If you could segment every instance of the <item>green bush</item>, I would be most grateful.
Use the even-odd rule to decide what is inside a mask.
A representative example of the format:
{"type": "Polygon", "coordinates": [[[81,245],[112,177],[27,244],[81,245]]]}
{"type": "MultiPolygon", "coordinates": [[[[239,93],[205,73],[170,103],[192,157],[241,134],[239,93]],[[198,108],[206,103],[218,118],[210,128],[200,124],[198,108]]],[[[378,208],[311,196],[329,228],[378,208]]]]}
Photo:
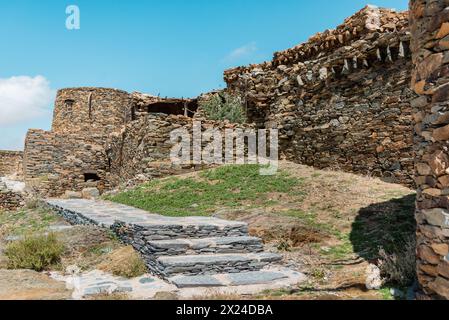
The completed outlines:
{"type": "Polygon", "coordinates": [[[227,93],[217,93],[207,100],[200,102],[200,106],[204,111],[206,115],[207,119],[212,120],[222,121],[227,120],[233,123],[242,123],[246,122],[246,115],[244,105],[242,99],[239,97],[231,95],[227,93]]]}
{"type": "Polygon", "coordinates": [[[40,272],[51,266],[56,264],[59,262],[64,251],[64,245],[58,240],[54,234],[48,234],[50,235],[28,236],[25,239],[14,242],[8,245],[5,250],[5,254],[8,259],[8,269],[31,269],[40,272]]]}

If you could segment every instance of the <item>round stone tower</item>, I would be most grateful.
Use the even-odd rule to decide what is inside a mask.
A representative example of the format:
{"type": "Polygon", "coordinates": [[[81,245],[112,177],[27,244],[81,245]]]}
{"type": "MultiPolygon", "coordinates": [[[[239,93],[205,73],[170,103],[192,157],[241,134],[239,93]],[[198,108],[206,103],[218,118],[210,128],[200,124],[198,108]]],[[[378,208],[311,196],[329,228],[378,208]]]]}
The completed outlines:
{"type": "Polygon", "coordinates": [[[115,89],[82,87],[84,88],[69,88],[59,90],[57,94],[53,118],[52,131],[56,133],[78,133],[107,135],[121,127],[129,121],[131,117],[132,101],[130,96],[127,92],[115,89]]]}

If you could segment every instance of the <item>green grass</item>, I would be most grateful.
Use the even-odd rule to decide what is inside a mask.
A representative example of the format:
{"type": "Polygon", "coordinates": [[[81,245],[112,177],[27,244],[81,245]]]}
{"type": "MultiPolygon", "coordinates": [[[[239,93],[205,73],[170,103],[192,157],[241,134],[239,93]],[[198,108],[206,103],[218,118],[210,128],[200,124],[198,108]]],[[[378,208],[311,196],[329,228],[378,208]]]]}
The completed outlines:
{"type": "Polygon", "coordinates": [[[262,206],[275,203],[268,194],[273,193],[283,193],[298,196],[302,193],[295,188],[302,185],[302,180],[291,177],[286,173],[281,171],[273,176],[265,176],[259,175],[259,165],[233,165],[205,171],[199,174],[199,178],[180,178],[174,177],[166,179],[152,181],[135,189],[115,196],[107,197],[108,200],[136,207],[152,212],[169,216],[200,216],[209,215],[219,208],[234,208],[246,205],[252,206],[257,205],[262,206]]]}
{"type": "Polygon", "coordinates": [[[0,223],[1,231],[9,235],[19,236],[27,234],[40,232],[45,230],[53,223],[58,221],[59,217],[49,210],[42,208],[38,208],[36,209],[25,209],[18,211],[10,211],[0,212],[0,223]]]}

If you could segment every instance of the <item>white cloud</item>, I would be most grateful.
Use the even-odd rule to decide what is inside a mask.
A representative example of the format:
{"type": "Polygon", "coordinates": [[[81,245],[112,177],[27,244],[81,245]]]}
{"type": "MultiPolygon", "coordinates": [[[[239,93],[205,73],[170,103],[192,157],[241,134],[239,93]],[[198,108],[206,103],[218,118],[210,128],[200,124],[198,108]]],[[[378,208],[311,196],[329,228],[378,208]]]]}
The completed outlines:
{"type": "Polygon", "coordinates": [[[249,56],[254,53],[258,50],[256,43],[257,42],[251,42],[247,44],[234,50],[228,54],[224,60],[227,61],[234,61],[239,59],[245,57],[249,56]]]}
{"type": "Polygon", "coordinates": [[[49,81],[45,77],[39,76],[34,77],[24,76],[17,76],[5,79],[0,79],[0,126],[5,126],[12,125],[39,118],[45,116],[49,116],[55,93],[50,87],[49,81]]]}

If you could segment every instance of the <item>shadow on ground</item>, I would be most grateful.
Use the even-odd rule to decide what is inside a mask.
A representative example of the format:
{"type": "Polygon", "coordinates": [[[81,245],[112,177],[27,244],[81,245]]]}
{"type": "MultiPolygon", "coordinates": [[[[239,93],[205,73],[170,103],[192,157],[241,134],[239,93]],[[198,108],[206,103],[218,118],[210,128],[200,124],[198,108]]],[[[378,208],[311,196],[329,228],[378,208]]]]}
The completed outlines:
{"type": "Polygon", "coordinates": [[[393,199],[385,202],[373,204],[360,210],[352,226],[352,230],[350,236],[350,240],[356,253],[363,258],[372,262],[376,262],[379,257],[379,250],[382,249],[389,255],[403,255],[406,248],[405,244],[416,240],[416,233],[415,235],[416,224],[414,215],[416,194],[412,194],[401,198],[393,199]]]}

